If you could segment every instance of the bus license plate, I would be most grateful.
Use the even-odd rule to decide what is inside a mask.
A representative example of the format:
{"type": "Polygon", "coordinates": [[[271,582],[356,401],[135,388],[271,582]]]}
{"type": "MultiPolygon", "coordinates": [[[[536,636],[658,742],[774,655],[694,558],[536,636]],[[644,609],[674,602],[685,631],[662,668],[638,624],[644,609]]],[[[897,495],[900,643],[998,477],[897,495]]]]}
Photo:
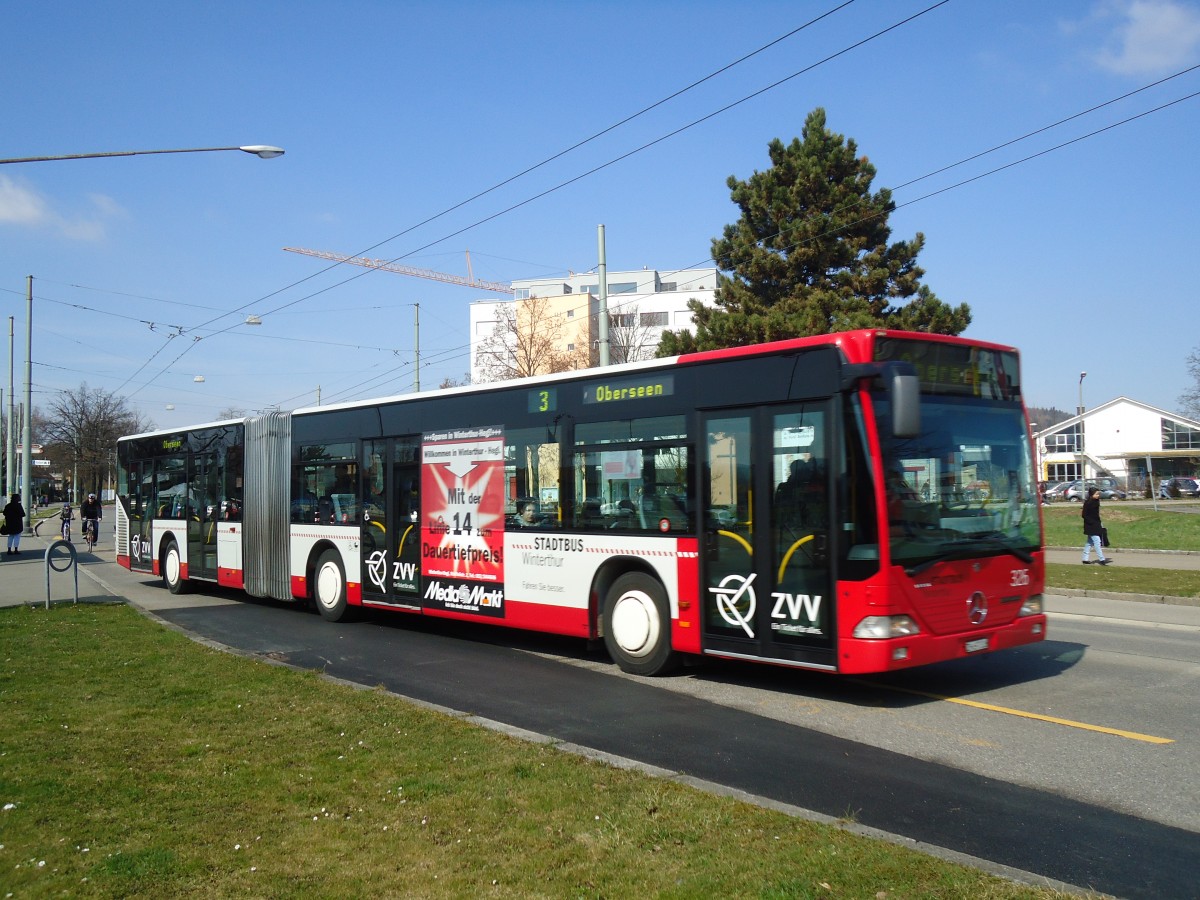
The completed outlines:
{"type": "Polygon", "coordinates": [[[986,637],[968,641],[965,644],[965,652],[969,654],[972,653],[988,649],[989,643],[989,639],[986,637]]]}

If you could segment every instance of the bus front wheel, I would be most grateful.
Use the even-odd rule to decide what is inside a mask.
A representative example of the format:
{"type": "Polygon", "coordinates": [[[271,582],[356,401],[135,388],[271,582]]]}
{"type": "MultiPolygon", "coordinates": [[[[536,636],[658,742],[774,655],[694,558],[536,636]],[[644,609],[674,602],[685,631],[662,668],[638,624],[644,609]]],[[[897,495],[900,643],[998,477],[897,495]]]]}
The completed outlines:
{"type": "Polygon", "coordinates": [[[185,593],[188,585],[182,575],[183,566],[180,551],[177,543],[173,540],[168,544],[162,559],[162,576],[170,593],[176,595],[185,593]]]}
{"type": "Polygon", "coordinates": [[[604,641],[609,654],[623,671],[632,674],[650,676],[670,671],[678,662],[678,656],[670,647],[670,615],[665,590],[656,579],[641,573],[627,573],[616,580],[608,594],[603,617],[604,641]]]}
{"type": "Polygon", "coordinates": [[[327,620],[337,622],[346,617],[348,608],[346,597],[346,578],[339,554],[333,550],[327,550],[318,558],[313,577],[313,598],[318,611],[327,620]]]}

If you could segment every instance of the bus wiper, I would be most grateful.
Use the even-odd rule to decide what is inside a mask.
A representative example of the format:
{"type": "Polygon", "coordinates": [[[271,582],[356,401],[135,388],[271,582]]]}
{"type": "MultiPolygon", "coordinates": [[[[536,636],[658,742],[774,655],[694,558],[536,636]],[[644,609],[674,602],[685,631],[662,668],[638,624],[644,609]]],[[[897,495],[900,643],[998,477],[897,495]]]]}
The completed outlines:
{"type": "Polygon", "coordinates": [[[993,532],[954,541],[947,544],[950,549],[921,563],[905,569],[906,575],[913,577],[939,563],[960,559],[967,559],[975,557],[981,549],[995,549],[1014,556],[1026,563],[1033,562],[1033,556],[1027,551],[998,539],[999,532],[993,532]]]}
{"type": "Polygon", "coordinates": [[[976,547],[962,547],[944,552],[928,559],[923,562],[911,567],[907,567],[905,571],[908,576],[913,577],[921,573],[939,563],[959,559],[968,559],[976,555],[976,547]]]}
{"type": "Polygon", "coordinates": [[[978,542],[989,542],[998,549],[1016,557],[1026,563],[1030,563],[1034,560],[1032,554],[1022,548],[1012,545],[1005,537],[1004,533],[1000,531],[978,533],[968,540],[978,542]]]}

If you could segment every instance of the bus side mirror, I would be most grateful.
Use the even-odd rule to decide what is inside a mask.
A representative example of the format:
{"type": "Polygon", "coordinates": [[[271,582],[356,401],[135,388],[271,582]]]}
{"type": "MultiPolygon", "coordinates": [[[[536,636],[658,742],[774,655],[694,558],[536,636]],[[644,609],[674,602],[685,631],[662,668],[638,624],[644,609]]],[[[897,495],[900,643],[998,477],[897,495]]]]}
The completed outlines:
{"type": "Polygon", "coordinates": [[[878,384],[886,391],[892,419],[892,437],[904,439],[920,436],[920,381],[912,364],[903,360],[859,364],[848,364],[842,367],[842,390],[850,390],[859,379],[878,379],[878,384]]]}
{"type": "Polygon", "coordinates": [[[891,407],[891,415],[893,438],[914,438],[920,435],[920,389],[919,378],[914,374],[902,374],[896,371],[891,371],[888,385],[891,407]]]}

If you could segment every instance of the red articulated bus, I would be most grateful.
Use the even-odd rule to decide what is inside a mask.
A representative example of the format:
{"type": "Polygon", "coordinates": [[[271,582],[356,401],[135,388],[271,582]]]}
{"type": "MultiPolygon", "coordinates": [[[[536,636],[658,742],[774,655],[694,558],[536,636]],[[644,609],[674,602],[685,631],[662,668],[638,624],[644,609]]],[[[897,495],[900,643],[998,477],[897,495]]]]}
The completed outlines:
{"type": "Polygon", "coordinates": [[[336,622],[362,606],[603,640],[614,661],[626,672],[649,675],[666,671],[688,653],[843,673],[880,672],[981,654],[1041,640],[1045,635],[1042,525],[1027,415],[1021,397],[1018,353],[1011,347],[937,335],[870,329],[505,382],[263,415],[120,439],[117,556],[124,567],[161,576],[173,593],[207,582],[241,588],[254,596],[313,603],[322,616],[336,622]]]}

